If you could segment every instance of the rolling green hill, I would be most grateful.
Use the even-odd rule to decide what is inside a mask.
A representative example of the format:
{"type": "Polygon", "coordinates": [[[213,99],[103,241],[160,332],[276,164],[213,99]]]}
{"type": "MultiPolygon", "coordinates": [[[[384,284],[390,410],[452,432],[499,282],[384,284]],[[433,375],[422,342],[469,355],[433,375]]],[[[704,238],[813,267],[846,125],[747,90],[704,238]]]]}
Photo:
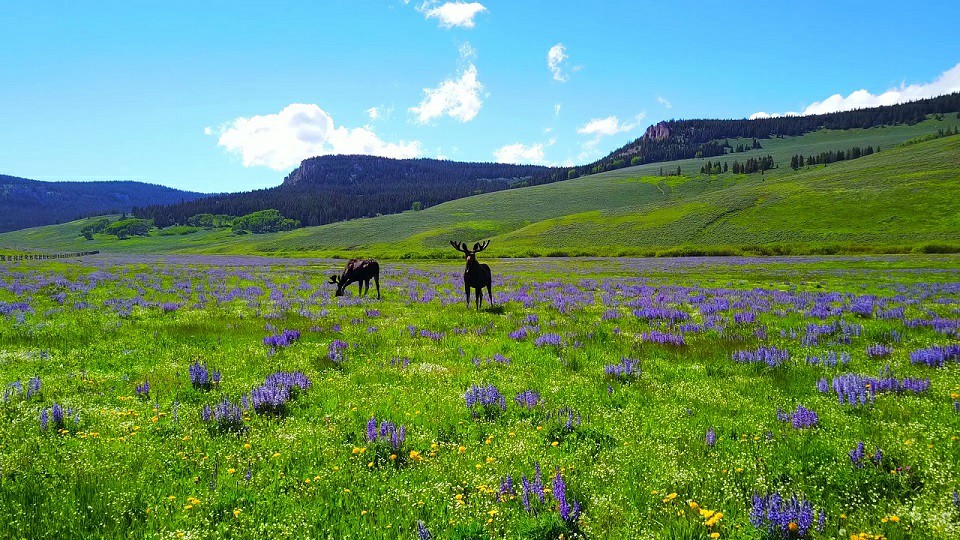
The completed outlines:
{"type": "Polygon", "coordinates": [[[356,220],[274,234],[236,236],[227,231],[203,231],[181,236],[159,236],[122,240],[102,235],[89,242],[78,236],[84,221],[0,234],[0,249],[44,251],[100,250],[106,252],[149,252],[319,255],[399,257],[456,256],[447,244],[450,239],[473,241],[492,237],[490,256],[721,253],[789,253],[900,252],[915,250],[960,250],[960,135],[898,146],[905,141],[958,125],[955,114],[939,121],[931,119],[914,125],[817,132],[797,137],[764,139],[762,149],[720,157],[723,162],[772,155],[779,167],[762,175],[698,174],[705,158],[633,167],[556,183],[492,193],[455,200],[420,211],[356,220]],[[869,145],[882,147],[882,152],[855,160],[790,170],[790,156],[869,145]],[[683,176],[658,177],[660,168],[673,171],[680,166],[683,176]]]}

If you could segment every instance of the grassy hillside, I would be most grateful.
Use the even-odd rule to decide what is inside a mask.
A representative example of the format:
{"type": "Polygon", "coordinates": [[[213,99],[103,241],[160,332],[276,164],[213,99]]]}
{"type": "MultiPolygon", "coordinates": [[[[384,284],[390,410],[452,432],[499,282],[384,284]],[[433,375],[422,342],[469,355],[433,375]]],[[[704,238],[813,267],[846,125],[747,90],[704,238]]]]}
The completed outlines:
{"type": "Polygon", "coordinates": [[[463,198],[420,211],[351,221],[275,234],[235,236],[228,231],[203,231],[183,236],[155,236],[123,240],[101,235],[89,242],[77,236],[83,221],[0,234],[0,249],[59,251],[86,249],[121,252],[352,255],[362,254],[386,257],[456,255],[446,244],[451,239],[476,240],[492,238],[490,256],[565,254],[580,255],[770,252],[803,253],[956,249],[960,242],[960,135],[895,148],[906,140],[957,125],[956,117],[940,121],[930,120],[916,125],[862,130],[824,131],[793,138],[762,140],[763,149],[725,156],[728,162],[771,154],[780,167],[763,175],[702,175],[697,172],[706,160],[686,160],[661,164],[665,171],[681,166],[684,176],[658,177],[660,164],[629,168],[564,182],[463,198]],[[788,166],[790,156],[871,145],[883,148],[880,153],[854,160],[792,171],[788,166]]]}

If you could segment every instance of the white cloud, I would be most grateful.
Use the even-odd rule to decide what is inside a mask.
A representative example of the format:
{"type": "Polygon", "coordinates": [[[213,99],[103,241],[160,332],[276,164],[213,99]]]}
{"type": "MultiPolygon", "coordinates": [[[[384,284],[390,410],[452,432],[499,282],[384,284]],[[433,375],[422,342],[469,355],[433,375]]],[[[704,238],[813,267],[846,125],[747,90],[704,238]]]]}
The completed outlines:
{"type": "Polygon", "coordinates": [[[667,109],[671,109],[672,105],[668,100],[661,96],[658,96],[657,101],[658,103],[662,105],[667,109]]]}
{"type": "Polygon", "coordinates": [[[390,118],[394,110],[392,106],[379,105],[370,108],[365,111],[370,121],[375,121],[390,118]]]}
{"type": "Polygon", "coordinates": [[[562,43],[558,43],[550,48],[547,55],[547,61],[548,69],[552,72],[554,80],[561,82],[568,80],[562,71],[563,68],[562,63],[570,57],[566,53],[566,48],[562,43]]]}
{"type": "Polygon", "coordinates": [[[474,58],[476,58],[477,54],[476,50],[469,41],[462,43],[459,49],[459,53],[461,60],[468,60],[474,58]]]}
{"type": "Polygon", "coordinates": [[[544,162],[544,144],[538,143],[528,146],[521,143],[506,145],[494,151],[493,154],[498,163],[529,163],[538,164],[544,162]]]}
{"type": "Polygon", "coordinates": [[[463,122],[471,121],[478,113],[482,105],[482,97],[483,86],[478,80],[476,67],[471,63],[457,78],[444,81],[437,87],[424,89],[425,97],[417,107],[412,107],[408,110],[416,115],[418,123],[425,124],[436,118],[446,115],[463,122]]]}
{"type": "Polygon", "coordinates": [[[875,95],[864,89],[858,90],[844,97],[839,93],[806,107],[802,113],[791,112],[785,113],[774,113],[758,112],[750,115],[749,119],[766,118],[777,116],[798,115],[812,115],[897,104],[951,93],[960,91],[960,63],[944,72],[934,81],[923,84],[903,85],[899,87],[890,89],[883,93],[875,95]]]}
{"type": "Polygon", "coordinates": [[[560,111],[561,113],[562,104],[557,102],[554,106],[554,115],[555,117],[559,117],[560,111]]]}
{"type": "Polygon", "coordinates": [[[477,2],[446,2],[438,6],[436,2],[425,2],[418,7],[418,10],[423,13],[426,19],[434,18],[437,19],[442,27],[449,28],[455,27],[472,28],[475,26],[474,17],[480,13],[487,11],[486,7],[477,2]]]}
{"type": "Polygon", "coordinates": [[[636,128],[645,117],[645,113],[640,113],[634,117],[634,123],[620,123],[616,116],[611,116],[604,118],[595,118],[591,120],[577,130],[578,133],[583,134],[595,135],[597,139],[602,137],[630,131],[636,128]]]}
{"type": "Polygon", "coordinates": [[[365,154],[396,158],[409,158],[418,156],[423,152],[420,141],[401,141],[397,143],[389,143],[382,140],[368,127],[351,128],[336,126],[331,116],[315,104],[296,103],[287,106],[278,113],[238,118],[220,127],[218,144],[239,157],[245,167],[264,166],[277,170],[284,170],[294,167],[306,158],[330,154],[365,154]]]}
{"type": "Polygon", "coordinates": [[[214,133],[213,129],[209,126],[203,128],[203,134],[208,136],[213,134],[214,133]]]}

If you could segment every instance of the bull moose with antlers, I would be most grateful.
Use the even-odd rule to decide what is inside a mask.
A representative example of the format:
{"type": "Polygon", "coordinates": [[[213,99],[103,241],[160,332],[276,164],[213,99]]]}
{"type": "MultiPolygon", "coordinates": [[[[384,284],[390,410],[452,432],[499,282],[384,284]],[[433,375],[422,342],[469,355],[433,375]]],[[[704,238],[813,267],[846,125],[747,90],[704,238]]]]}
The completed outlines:
{"type": "Polygon", "coordinates": [[[377,294],[377,298],[380,299],[379,277],[379,264],[374,260],[369,260],[351,259],[347,263],[343,272],[340,276],[332,275],[329,282],[338,285],[334,296],[338,297],[343,296],[346,287],[353,282],[358,282],[358,293],[361,297],[368,292],[371,278],[375,281],[377,294]]]}
{"type": "Polygon", "coordinates": [[[493,305],[492,290],[492,277],[490,267],[486,264],[479,263],[476,258],[477,253],[487,248],[490,242],[488,239],[486,242],[474,244],[473,249],[468,249],[466,244],[460,242],[450,241],[451,245],[456,249],[464,253],[466,260],[466,265],[464,273],[464,285],[466,297],[466,304],[469,308],[471,288],[475,290],[476,302],[476,307],[478,311],[482,305],[483,300],[482,289],[486,288],[488,293],[490,304],[493,305]]]}

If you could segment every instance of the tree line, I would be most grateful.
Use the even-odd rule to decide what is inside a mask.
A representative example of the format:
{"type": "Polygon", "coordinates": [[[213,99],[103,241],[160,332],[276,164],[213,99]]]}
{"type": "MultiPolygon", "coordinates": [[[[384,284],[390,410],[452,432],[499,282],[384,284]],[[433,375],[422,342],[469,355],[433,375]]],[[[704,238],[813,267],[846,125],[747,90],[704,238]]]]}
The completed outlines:
{"type": "Polygon", "coordinates": [[[542,166],[461,162],[427,159],[398,160],[371,156],[344,156],[336,155],[307,159],[277,187],[241,193],[214,196],[169,206],[157,205],[133,209],[136,217],[153,219],[159,227],[188,224],[191,217],[201,215],[241,216],[264,209],[275,209],[286,218],[299,221],[302,226],[312,226],[353,219],[401,212],[416,207],[425,208],[451,200],[530,184],[531,180],[554,169],[542,166]]]}
{"type": "MultiPolygon", "coordinates": [[[[876,153],[871,145],[865,148],[855,147],[846,150],[830,151],[822,152],[816,155],[809,155],[805,157],[799,154],[792,155],[790,165],[792,169],[796,170],[802,167],[815,165],[828,164],[836,162],[857,159],[876,153]]],[[[880,152],[879,146],[876,151],[880,152]]]]}

